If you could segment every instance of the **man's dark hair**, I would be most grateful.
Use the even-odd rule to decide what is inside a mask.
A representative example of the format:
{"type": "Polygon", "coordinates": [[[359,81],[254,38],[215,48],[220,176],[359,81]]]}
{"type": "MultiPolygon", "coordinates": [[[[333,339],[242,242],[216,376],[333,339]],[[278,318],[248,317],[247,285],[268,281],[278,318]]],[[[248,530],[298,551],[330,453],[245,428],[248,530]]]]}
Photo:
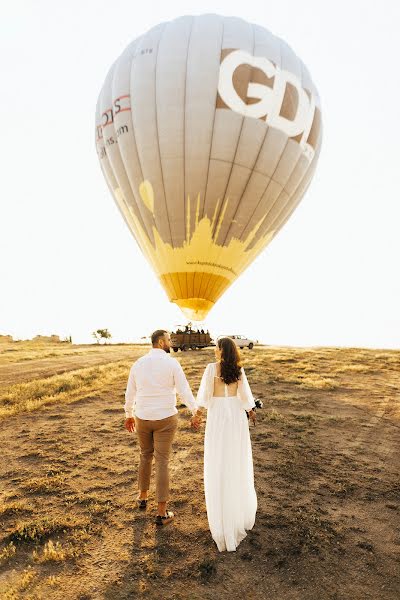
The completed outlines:
{"type": "Polygon", "coordinates": [[[155,331],[154,331],[151,336],[151,341],[153,346],[155,346],[160,338],[164,336],[164,334],[169,333],[165,330],[160,329],[155,331]]]}

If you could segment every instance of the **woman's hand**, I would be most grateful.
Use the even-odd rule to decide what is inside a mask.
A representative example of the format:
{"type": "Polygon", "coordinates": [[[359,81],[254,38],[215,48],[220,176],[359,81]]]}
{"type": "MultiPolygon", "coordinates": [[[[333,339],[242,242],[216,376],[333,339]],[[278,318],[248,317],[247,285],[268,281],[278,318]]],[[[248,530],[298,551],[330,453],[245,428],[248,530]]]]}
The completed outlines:
{"type": "Polygon", "coordinates": [[[254,426],[256,425],[256,413],[252,408],[248,413],[248,415],[254,426]]]}

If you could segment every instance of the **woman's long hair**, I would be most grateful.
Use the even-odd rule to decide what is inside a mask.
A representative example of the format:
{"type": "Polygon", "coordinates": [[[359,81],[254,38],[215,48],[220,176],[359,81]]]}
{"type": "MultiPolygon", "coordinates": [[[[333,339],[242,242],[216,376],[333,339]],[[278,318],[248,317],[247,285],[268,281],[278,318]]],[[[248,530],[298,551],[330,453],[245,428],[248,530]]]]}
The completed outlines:
{"type": "Polygon", "coordinates": [[[225,384],[229,385],[229,384],[237,382],[240,378],[241,374],[241,360],[239,350],[232,338],[224,337],[218,339],[218,347],[221,352],[220,364],[221,372],[221,377],[225,384]]]}

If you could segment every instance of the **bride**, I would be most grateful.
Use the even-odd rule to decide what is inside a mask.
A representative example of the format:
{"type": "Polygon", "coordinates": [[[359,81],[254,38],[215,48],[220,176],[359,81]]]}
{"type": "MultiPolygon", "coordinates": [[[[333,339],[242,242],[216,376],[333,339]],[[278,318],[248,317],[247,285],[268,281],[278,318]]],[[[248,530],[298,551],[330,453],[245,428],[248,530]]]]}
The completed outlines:
{"type": "Polygon", "coordinates": [[[239,350],[232,339],[225,337],[219,339],[215,351],[217,362],[208,364],[203,375],[197,397],[197,405],[207,408],[207,415],[204,444],[204,484],[207,513],[210,531],[219,551],[234,551],[247,534],[246,530],[253,529],[257,507],[257,498],[254,486],[254,480],[251,443],[249,431],[249,422],[246,416],[246,410],[255,426],[255,402],[243,368],[241,368],[239,350]]]}

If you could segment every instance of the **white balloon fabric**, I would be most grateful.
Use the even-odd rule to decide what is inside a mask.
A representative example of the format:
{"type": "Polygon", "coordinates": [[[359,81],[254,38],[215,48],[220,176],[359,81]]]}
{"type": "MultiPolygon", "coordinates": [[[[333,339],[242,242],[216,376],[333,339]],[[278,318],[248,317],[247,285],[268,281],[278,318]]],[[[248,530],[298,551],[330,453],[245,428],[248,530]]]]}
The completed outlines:
{"type": "Polygon", "coordinates": [[[321,111],[318,93],[305,66],[286,43],[262,27],[234,17],[205,15],[184,17],[158,25],[130,44],[110,69],[98,99],[96,115],[96,147],[105,179],[127,224],[172,302],[176,303],[190,319],[203,320],[218,299],[282,228],[304,195],[316,168],[322,137],[321,111]]]}

